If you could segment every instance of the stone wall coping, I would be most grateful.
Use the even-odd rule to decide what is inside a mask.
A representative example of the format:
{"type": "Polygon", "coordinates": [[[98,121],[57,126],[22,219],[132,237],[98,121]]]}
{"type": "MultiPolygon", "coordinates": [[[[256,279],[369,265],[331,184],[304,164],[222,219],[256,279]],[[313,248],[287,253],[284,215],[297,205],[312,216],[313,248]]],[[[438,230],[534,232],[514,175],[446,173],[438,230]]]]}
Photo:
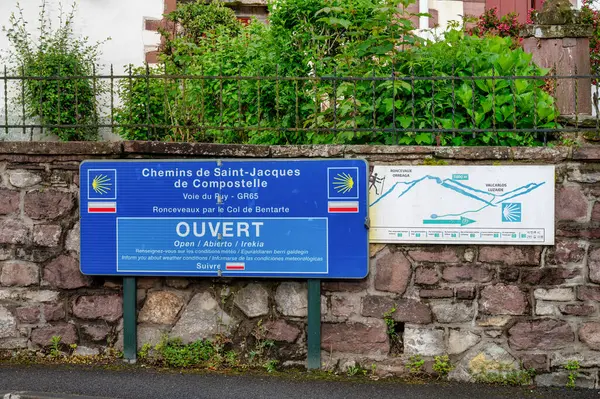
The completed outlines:
{"type": "Polygon", "coordinates": [[[419,158],[436,158],[442,160],[455,160],[460,161],[473,160],[537,162],[544,163],[574,160],[583,161],[600,161],[600,146],[588,145],[569,147],[565,146],[547,147],[450,147],[416,146],[362,145],[301,145],[279,146],[200,143],[178,143],[139,141],[124,141],[122,142],[0,142],[0,160],[18,160],[25,163],[34,159],[38,162],[44,159],[52,160],[58,157],[73,160],[112,158],[113,159],[160,158],[298,158],[362,157],[375,160],[415,160],[415,155],[419,158]]]}
{"type": "Polygon", "coordinates": [[[520,35],[524,38],[534,37],[541,39],[579,38],[590,38],[593,34],[593,30],[591,26],[570,24],[568,25],[528,25],[523,29],[521,30],[520,35]]]}

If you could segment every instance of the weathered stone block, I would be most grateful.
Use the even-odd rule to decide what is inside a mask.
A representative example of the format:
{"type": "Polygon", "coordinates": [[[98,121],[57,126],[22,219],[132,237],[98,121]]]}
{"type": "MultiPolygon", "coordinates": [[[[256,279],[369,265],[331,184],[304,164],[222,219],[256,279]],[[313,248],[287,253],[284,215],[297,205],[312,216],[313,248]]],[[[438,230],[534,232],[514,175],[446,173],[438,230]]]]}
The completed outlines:
{"type": "Polygon", "coordinates": [[[501,263],[507,266],[536,265],[540,264],[541,247],[523,246],[494,246],[492,247],[481,247],[479,251],[479,261],[486,263],[501,263]]]}
{"type": "Polygon", "coordinates": [[[547,302],[537,300],[535,306],[535,314],[539,316],[551,316],[555,314],[555,308],[554,304],[547,302]]]}
{"type": "Polygon", "coordinates": [[[89,336],[92,341],[97,342],[105,340],[111,331],[110,327],[106,325],[84,325],[82,328],[84,333],[89,336]]]}
{"type": "Polygon", "coordinates": [[[308,292],[305,284],[294,282],[282,282],[277,288],[275,296],[278,311],[286,316],[306,317],[308,313],[307,309],[308,305],[307,296],[308,292]]]}
{"type": "Polygon", "coordinates": [[[11,190],[5,189],[0,189],[0,214],[3,215],[11,214],[16,212],[19,210],[20,194],[18,191],[11,190]]]}
{"type": "Polygon", "coordinates": [[[74,198],[72,193],[60,191],[53,189],[47,189],[43,191],[36,190],[26,193],[24,199],[24,211],[27,216],[35,220],[48,219],[52,220],[64,215],[68,214],[73,207],[74,203],[74,198]]]}
{"type": "Polygon", "coordinates": [[[555,214],[557,221],[576,221],[583,222],[587,221],[590,203],[583,193],[580,187],[576,185],[571,186],[563,186],[558,189],[556,193],[556,197],[555,214]]]}
{"type": "Polygon", "coordinates": [[[596,312],[595,306],[588,304],[568,304],[566,305],[561,305],[559,308],[561,312],[566,315],[581,316],[587,316],[591,315],[596,312]]]}
{"type": "Polygon", "coordinates": [[[474,299],[475,297],[475,291],[474,287],[460,287],[456,289],[456,298],[459,299],[474,299]]]}
{"type": "Polygon", "coordinates": [[[269,321],[263,324],[263,326],[266,332],[266,338],[271,340],[283,342],[287,342],[292,343],[296,341],[301,332],[298,328],[293,325],[286,322],[285,320],[280,319],[273,321],[269,321]]]}
{"type": "Polygon", "coordinates": [[[9,181],[12,186],[19,188],[25,188],[33,186],[41,182],[42,179],[40,175],[32,172],[28,170],[21,170],[17,169],[8,171],[9,181]]]}
{"type": "Polygon", "coordinates": [[[455,248],[439,248],[429,247],[431,248],[414,250],[408,252],[409,257],[418,262],[443,263],[455,263],[460,262],[460,258],[455,248]]]}
{"type": "Polygon", "coordinates": [[[522,270],[521,277],[521,283],[533,285],[560,285],[570,280],[573,280],[580,277],[581,271],[577,269],[555,268],[544,268],[542,269],[528,269],[522,270]]]}
{"type": "Polygon", "coordinates": [[[443,279],[450,282],[456,282],[469,281],[473,280],[479,282],[489,282],[493,277],[494,271],[488,268],[482,266],[464,265],[459,266],[449,266],[444,268],[442,274],[443,279]]]}
{"type": "Polygon", "coordinates": [[[588,258],[589,279],[593,282],[600,283],[600,248],[595,248],[590,251],[588,258]]]}
{"type": "Polygon", "coordinates": [[[4,338],[11,337],[15,336],[16,332],[16,321],[14,317],[10,311],[5,307],[0,305],[0,338],[4,338]]]}
{"type": "Polygon", "coordinates": [[[579,286],[577,292],[577,299],[584,301],[600,301],[600,287],[594,286],[579,286]]]}
{"type": "Polygon", "coordinates": [[[403,322],[415,324],[427,324],[431,323],[432,319],[431,311],[427,305],[411,299],[394,299],[382,296],[368,296],[363,298],[362,309],[362,316],[369,317],[383,318],[385,313],[389,313],[393,308],[397,309],[391,315],[394,320],[398,322],[403,322]]]}
{"type": "Polygon", "coordinates": [[[540,371],[544,371],[548,369],[548,359],[546,354],[525,354],[520,356],[522,364],[524,369],[532,369],[540,371]]]}
{"type": "Polygon", "coordinates": [[[138,326],[137,331],[137,342],[138,348],[142,348],[143,345],[148,344],[154,347],[160,343],[164,335],[168,332],[165,326],[155,327],[157,326],[138,326]]]}
{"type": "Polygon", "coordinates": [[[399,294],[403,294],[407,287],[411,277],[411,264],[402,252],[389,252],[374,261],[376,273],[375,278],[375,289],[382,291],[393,292],[399,294]]]}
{"type": "Polygon", "coordinates": [[[226,336],[230,336],[232,331],[237,325],[237,321],[222,310],[219,304],[209,292],[203,292],[195,295],[186,307],[178,322],[171,331],[171,336],[181,338],[184,343],[189,343],[201,339],[207,339],[212,338],[217,334],[222,334],[226,336]]]}
{"type": "Polygon", "coordinates": [[[176,320],[177,316],[184,305],[183,299],[175,293],[170,291],[153,291],[148,293],[146,301],[139,315],[139,319],[140,323],[148,323],[172,325],[176,320]]]}
{"type": "Polygon", "coordinates": [[[173,277],[169,278],[166,278],[165,281],[166,286],[178,289],[186,289],[190,284],[190,280],[187,278],[180,278],[173,277]]]}
{"type": "Polygon", "coordinates": [[[363,291],[367,289],[367,279],[362,280],[342,281],[326,281],[322,282],[322,288],[324,291],[335,292],[358,292],[363,291]]]}
{"type": "Polygon", "coordinates": [[[477,321],[477,325],[481,327],[503,327],[505,326],[510,322],[512,318],[509,316],[502,316],[486,317],[480,318],[480,314],[477,321]]]}
{"type": "Polygon", "coordinates": [[[534,298],[536,299],[550,301],[575,301],[575,294],[571,288],[555,288],[547,289],[539,288],[534,290],[534,298]]]}
{"type": "Polygon", "coordinates": [[[2,271],[0,275],[0,284],[7,286],[27,286],[39,284],[39,266],[33,263],[21,261],[6,261],[0,266],[2,271]]]}
{"type": "Polygon", "coordinates": [[[71,256],[61,255],[49,263],[44,269],[43,278],[52,287],[64,289],[72,289],[89,286],[90,284],[90,278],[80,273],[78,261],[71,256]]]}
{"type": "Polygon", "coordinates": [[[517,268],[513,267],[505,268],[501,266],[499,272],[499,280],[505,282],[514,282],[518,281],[520,274],[520,270],[517,268]]]}
{"type": "Polygon", "coordinates": [[[444,341],[444,330],[440,329],[406,327],[404,333],[403,341],[404,343],[404,353],[410,355],[434,356],[446,353],[446,349],[444,341]]]}
{"type": "Polygon", "coordinates": [[[248,317],[252,318],[262,316],[268,314],[269,308],[269,294],[265,288],[260,284],[251,283],[247,285],[234,295],[234,302],[239,309],[248,317]]]}
{"type": "Polygon", "coordinates": [[[594,350],[600,350],[600,322],[589,322],[580,327],[579,331],[579,335],[580,341],[584,342],[589,347],[594,350]]]}
{"type": "Polygon", "coordinates": [[[448,342],[448,354],[459,354],[464,352],[474,346],[481,341],[481,336],[477,334],[470,331],[451,329],[450,332],[448,342]]]}
{"type": "Polygon", "coordinates": [[[474,306],[470,303],[460,302],[443,301],[439,302],[431,302],[430,305],[436,320],[441,323],[460,323],[469,321],[473,319],[475,312],[474,306]]]}
{"type": "Polygon", "coordinates": [[[65,243],[65,249],[69,251],[73,251],[74,252],[79,253],[80,247],[80,224],[78,221],[68,233],[65,243]]]}
{"type": "Polygon", "coordinates": [[[123,305],[121,295],[97,295],[95,296],[80,296],[74,300],[72,308],[74,316],[82,319],[91,320],[101,319],[109,322],[113,322],[117,320],[122,316],[123,310],[123,305]]]}
{"type": "Polygon", "coordinates": [[[499,374],[505,373],[509,370],[519,370],[519,364],[514,357],[507,352],[504,348],[494,343],[480,344],[468,351],[456,366],[454,370],[450,372],[449,377],[452,380],[465,381],[473,381],[475,376],[486,373],[499,374]]]}
{"type": "Polygon", "coordinates": [[[434,267],[418,267],[415,271],[415,284],[422,285],[433,285],[438,283],[439,279],[437,271],[434,267]]]}
{"type": "Polygon", "coordinates": [[[45,322],[52,321],[57,321],[65,318],[66,316],[65,306],[61,303],[51,303],[47,304],[44,304],[42,307],[45,322]]]}
{"type": "Polygon", "coordinates": [[[5,219],[0,221],[0,244],[27,244],[30,238],[30,231],[28,227],[21,221],[12,219],[5,219]]]}
{"type": "Polygon", "coordinates": [[[511,285],[498,284],[496,285],[488,286],[484,287],[481,293],[480,309],[484,313],[496,315],[518,315],[525,314],[528,302],[525,294],[517,286],[511,285]]]}
{"type": "MultiPolygon", "coordinates": [[[[559,371],[557,372],[549,373],[537,375],[535,378],[535,383],[540,386],[545,387],[565,387],[568,381],[569,371],[559,371]]],[[[589,389],[593,389],[595,386],[595,376],[588,373],[579,372],[575,382],[576,387],[589,389]]]]}
{"type": "Polygon", "coordinates": [[[509,343],[512,349],[517,350],[551,350],[564,348],[574,342],[574,334],[569,324],[563,321],[548,319],[520,322],[509,329],[509,343]]]}
{"type": "Polygon", "coordinates": [[[360,297],[354,295],[348,296],[344,296],[337,294],[331,295],[331,315],[338,317],[344,317],[346,318],[352,315],[360,313],[361,302],[360,297]]]}
{"type": "Polygon", "coordinates": [[[76,329],[73,324],[55,324],[57,325],[38,328],[33,330],[31,334],[31,339],[32,343],[43,347],[50,345],[53,336],[61,336],[61,343],[68,345],[78,343],[78,337],[76,329]]]}
{"type": "Polygon", "coordinates": [[[453,290],[451,289],[420,289],[419,292],[419,296],[422,298],[452,298],[453,296],[453,290]]]}
{"type": "Polygon", "coordinates": [[[326,323],[322,324],[322,337],[321,348],[327,351],[358,354],[379,355],[387,354],[389,350],[389,345],[384,322],[373,324],[351,323],[326,323]]]}
{"type": "Polygon", "coordinates": [[[21,307],[16,309],[17,318],[21,323],[30,324],[35,324],[40,321],[41,311],[39,306],[30,306],[26,307],[21,307]]]}
{"type": "Polygon", "coordinates": [[[59,225],[35,225],[33,231],[33,240],[35,244],[46,247],[53,247],[58,245],[60,238],[62,230],[59,225]]]}
{"type": "Polygon", "coordinates": [[[584,259],[585,255],[586,244],[584,242],[563,240],[557,240],[555,247],[550,247],[546,256],[546,265],[556,265],[579,264],[584,259]]]}

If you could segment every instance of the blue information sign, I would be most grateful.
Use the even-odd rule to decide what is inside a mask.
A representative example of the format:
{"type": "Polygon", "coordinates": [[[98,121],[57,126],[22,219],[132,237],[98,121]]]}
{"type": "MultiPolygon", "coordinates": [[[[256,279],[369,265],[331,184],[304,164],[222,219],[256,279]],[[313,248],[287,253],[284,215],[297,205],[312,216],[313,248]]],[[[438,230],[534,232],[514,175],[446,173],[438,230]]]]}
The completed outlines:
{"type": "Polygon", "coordinates": [[[184,161],[161,160],[125,161],[84,161],[80,169],[81,272],[90,275],[269,277],[292,278],[364,278],[368,272],[367,167],[365,160],[270,160],[258,161],[236,160],[184,161]]]}

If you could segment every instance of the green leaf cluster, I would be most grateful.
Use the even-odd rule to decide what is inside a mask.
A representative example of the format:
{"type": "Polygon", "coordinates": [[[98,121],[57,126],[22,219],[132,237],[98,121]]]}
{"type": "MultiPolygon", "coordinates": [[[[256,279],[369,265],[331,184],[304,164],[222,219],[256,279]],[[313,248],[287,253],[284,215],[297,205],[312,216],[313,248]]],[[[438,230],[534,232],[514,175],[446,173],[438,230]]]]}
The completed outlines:
{"type": "Polygon", "coordinates": [[[83,140],[91,140],[97,137],[97,113],[98,97],[102,91],[102,85],[92,78],[95,73],[101,43],[89,44],[87,38],[75,36],[73,26],[76,9],[74,4],[70,12],[65,15],[61,9],[58,27],[53,29],[46,8],[46,1],[42,0],[40,8],[38,32],[35,36],[27,30],[27,23],[24,17],[22,8],[17,4],[18,11],[10,15],[8,27],[2,28],[11,44],[10,61],[13,66],[12,73],[16,76],[26,77],[20,85],[16,99],[25,109],[24,117],[35,118],[43,125],[48,126],[47,132],[57,135],[62,141],[83,140]]]}

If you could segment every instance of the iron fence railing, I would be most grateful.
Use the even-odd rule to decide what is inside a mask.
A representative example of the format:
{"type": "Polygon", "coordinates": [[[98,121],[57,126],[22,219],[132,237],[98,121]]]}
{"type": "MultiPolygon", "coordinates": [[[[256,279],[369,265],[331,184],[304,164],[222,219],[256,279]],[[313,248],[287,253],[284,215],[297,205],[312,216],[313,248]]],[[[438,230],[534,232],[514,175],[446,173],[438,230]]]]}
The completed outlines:
{"type": "Polygon", "coordinates": [[[600,133],[599,88],[594,84],[599,77],[590,75],[502,76],[455,76],[419,76],[393,73],[388,76],[378,76],[374,73],[366,76],[297,76],[187,75],[169,74],[146,67],[143,73],[114,73],[83,76],[27,76],[18,73],[0,72],[0,139],[5,140],[30,140],[49,134],[72,139],[111,135],[119,135],[127,139],[256,143],[276,141],[280,143],[328,142],[349,143],[378,142],[385,144],[459,144],[478,139],[482,144],[511,143],[520,135],[542,146],[556,139],[559,133],[570,132],[596,134],[600,133]]]}

